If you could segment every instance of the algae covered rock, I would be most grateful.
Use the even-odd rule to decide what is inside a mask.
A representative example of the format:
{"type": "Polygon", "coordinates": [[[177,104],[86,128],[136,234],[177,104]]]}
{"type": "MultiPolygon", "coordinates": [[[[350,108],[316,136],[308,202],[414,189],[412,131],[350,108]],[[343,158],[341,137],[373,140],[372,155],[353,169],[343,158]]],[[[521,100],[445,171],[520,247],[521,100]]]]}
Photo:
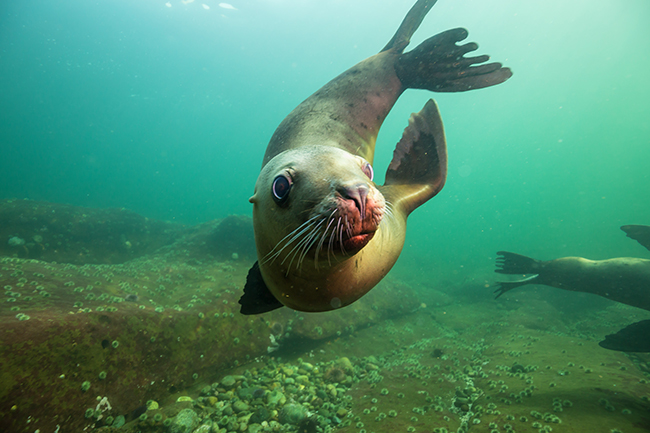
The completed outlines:
{"type": "Polygon", "coordinates": [[[307,410],[304,406],[297,404],[290,403],[284,406],[280,412],[279,417],[279,421],[283,424],[289,424],[296,425],[305,419],[308,415],[307,410]]]}
{"type": "Polygon", "coordinates": [[[189,433],[193,431],[199,424],[200,419],[194,410],[188,408],[180,411],[174,418],[168,430],[172,433],[189,433]]]}
{"type": "Polygon", "coordinates": [[[229,389],[233,388],[236,383],[236,379],[234,376],[228,375],[223,378],[220,383],[224,388],[229,389]]]}
{"type": "Polygon", "coordinates": [[[243,401],[241,400],[237,400],[232,406],[235,413],[239,413],[244,412],[249,410],[249,405],[243,401]]]}

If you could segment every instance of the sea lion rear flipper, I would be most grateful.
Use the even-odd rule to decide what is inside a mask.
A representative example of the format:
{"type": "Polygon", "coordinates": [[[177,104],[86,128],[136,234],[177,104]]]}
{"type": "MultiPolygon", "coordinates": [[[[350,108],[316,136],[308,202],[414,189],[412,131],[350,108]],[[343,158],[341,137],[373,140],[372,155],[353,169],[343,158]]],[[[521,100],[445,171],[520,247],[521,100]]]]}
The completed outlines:
{"type": "MultiPolygon", "coordinates": [[[[496,264],[497,268],[494,272],[505,274],[528,274],[532,273],[539,268],[539,261],[523,255],[499,250],[496,264]]],[[[521,280],[505,282],[498,282],[498,287],[495,291],[497,298],[509,291],[518,287],[528,284],[534,284],[539,274],[526,277],[521,280]]]]}
{"type": "Polygon", "coordinates": [[[397,145],[387,171],[385,185],[380,188],[388,202],[395,207],[401,208],[407,215],[416,208],[437,194],[445,184],[447,172],[447,158],[446,143],[442,121],[435,101],[431,98],[419,113],[413,113],[409,119],[409,123],[397,145]]]}
{"type": "Polygon", "coordinates": [[[436,92],[460,92],[488,87],[502,83],[512,76],[512,71],[508,68],[504,68],[501,63],[496,62],[478,65],[489,60],[489,56],[483,55],[472,57],[464,57],[468,52],[475,51],[479,46],[475,43],[468,43],[460,46],[455,43],[464,39],[468,36],[467,29],[457,28],[443,32],[428,39],[413,50],[401,55],[396,63],[395,68],[398,77],[405,88],[412,88],[425,89],[436,92]]]}
{"type": "Polygon", "coordinates": [[[262,314],[284,306],[272,294],[264,282],[260,271],[258,262],[256,262],[249,271],[244,289],[244,293],[239,300],[241,314],[245,315],[262,314]]]}
{"type": "Polygon", "coordinates": [[[628,352],[650,352],[650,320],[644,320],[632,324],[626,327],[614,334],[607,335],[603,341],[599,342],[600,346],[607,349],[628,352]]]}
{"type": "MultiPolygon", "coordinates": [[[[502,67],[501,63],[492,63],[474,66],[489,60],[489,56],[485,55],[465,58],[464,55],[479,48],[476,43],[468,43],[460,46],[455,43],[467,38],[468,34],[467,30],[462,28],[456,28],[441,33],[426,40],[411,51],[400,55],[395,65],[395,69],[398,77],[405,88],[414,88],[425,89],[437,92],[458,92],[488,87],[502,83],[512,76],[511,69],[502,67]]],[[[393,37],[381,52],[392,50],[402,53],[425,16],[437,0],[419,0],[411,9],[393,37]]]]}
{"type": "Polygon", "coordinates": [[[635,240],[644,247],[650,251],[650,226],[642,225],[625,225],[620,227],[627,235],[630,238],[635,240]]]}
{"type": "Polygon", "coordinates": [[[539,276],[536,274],[525,278],[521,280],[505,282],[497,282],[498,288],[493,292],[496,293],[495,299],[498,299],[502,295],[507,292],[521,286],[529,284],[534,284],[535,282],[534,280],[539,276]]]}
{"type": "Polygon", "coordinates": [[[497,254],[498,255],[496,265],[498,269],[494,272],[505,274],[527,274],[534,273],[539,270],[540,266],[539,261],[523,255],[504,251],[498,251],[497,254]]]}

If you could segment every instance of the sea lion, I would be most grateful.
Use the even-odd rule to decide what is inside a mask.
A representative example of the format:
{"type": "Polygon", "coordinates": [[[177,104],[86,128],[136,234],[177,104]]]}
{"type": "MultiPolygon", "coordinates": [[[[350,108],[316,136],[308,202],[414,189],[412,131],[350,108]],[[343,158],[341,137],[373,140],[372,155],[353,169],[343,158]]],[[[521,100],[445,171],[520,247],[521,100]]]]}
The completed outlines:
{"type": "Polygon", "coordinates": [[[374,184],[372,165],[377,134],[384,119],[402,92],[411,87],[441,92],[458,92],[487,87],[504,82],[513,74],[499,63],[484,64],[489,56],[463,57],[478,48],[476,44],[455,45],[467,37],[467,31],[460,28],[449,30],[427,40],[412,51],[403,53],[412,35],[436,0],[419,0],[410,10],[394,36],[379,53],[361,62],[335,78],[295,108],[281,123],[270,140],[252,198],[254,227],[258,260],[251,269],[240,301],[242,314],[259,314],[284,306],[297,310],[312,312],[326,311],[349,305],[365,294],[385,276],[398,258],[404,243],[407,216],[416,208],[437,194],[445,183],[447,155],[442,122],[435,101],[429,100],[421,112],[412,115],[387,170],[385,185],[374,184]]]}
{"type": "MultiPolygon", "coordinates": [[[[650,311],[650,260],[638,258],[616,258],[605,260],[590,260],[579,257],[566,257],[548,261],[541,261],[510,252],[499,251],[496,264],[498,268],[495,272],[505,274],[524,274],[524,279],[506,282],[498,282],[497,294],[496,298],[513,289],[528,284],[538,284],[568,290],[595,294],[611,300],[650,311]]],[[[617,333],[606,336],[605,340],[599,343],[603,348],[629,352],[650,352],[650,320],[644,320],[628,326],[617,333]]],[[[621,227],[628,235],[650,250],[650,226],[633,225],[621,227]]]]}

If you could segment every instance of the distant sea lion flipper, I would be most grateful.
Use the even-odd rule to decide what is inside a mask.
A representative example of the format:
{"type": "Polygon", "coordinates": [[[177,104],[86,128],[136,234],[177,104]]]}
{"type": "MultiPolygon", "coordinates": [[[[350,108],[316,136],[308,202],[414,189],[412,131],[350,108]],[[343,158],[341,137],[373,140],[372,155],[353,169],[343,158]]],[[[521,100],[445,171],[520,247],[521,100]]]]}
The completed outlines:
{"type": "Polygon", "coordinates": [[[256,262],[249,271],[244,289],[244,293],[239,300],[241,307],[241,313],[245,315],[260,314],[271,311],[284,306],[273,295],[265,284],[260,271],[258,262],[256,262]]]}
{"type": "Polygon", "coordinates": [[[644,320],[632,324],[626,327],[614,334],[607,335],[603,341],[599,342],[600,346],[607,349],[628,352],[650,352],[650,320],[644,320]]]}
{"type": "Polygon", "coordinates": [[[400,208],[407,214],[437,194],[444,186],[447,174],[447,156],[446,143],[442,121],[438,108],[434,100],[430,99],[420,112],[412,114],[400,140],[395,148],[392,160],[387,170],[385,185],[380,190],[392,206],[400,208]]]}
{"type": "Polygon", "coordinates": [[[647,249],[650,250],[650,226],[642,225],[625,225],[620,227],[627,235],[630,238],[637,241],[640,244],[647,249]]]}
{"type": "Polygon", "coordinates": [[[502,251],[498,251],[497,254],[498,255],[496,265],[500,269],[496,269],[495,272],[505,274],[529,274],[534,273],[539,268],[540,264],[538,260],[522,255],[510,252],[502,251]]]}
{"type": "Polygon", "coordinates": [[[528,284],[534,284],[539,275],[533,272],[539,268],[539,261],[523,255],[499,250],[496,264],[497,268],[494,272],[505,274],[534,274],[520,280],[505,282],[498,282],[498,287],[495,291],[497,298],[509,291],[518,287],[528,284]]]}
{"type": "Polygon", "coordinates": [[[497,282],[498,286],[494,293],[496,293],[495,299],[498,299],[500,296],[509,291],[524,285],[531,284],[535,284],[535,281],[539,275],[536,274],[531,276],[524,278],[520,280],[505,282],[497,282]]]}

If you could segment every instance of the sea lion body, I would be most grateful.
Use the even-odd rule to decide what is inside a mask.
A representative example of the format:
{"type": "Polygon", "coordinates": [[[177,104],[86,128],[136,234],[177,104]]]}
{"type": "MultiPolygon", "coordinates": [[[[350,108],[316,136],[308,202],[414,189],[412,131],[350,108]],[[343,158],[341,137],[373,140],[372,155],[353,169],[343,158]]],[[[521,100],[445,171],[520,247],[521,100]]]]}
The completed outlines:
{"type": "Polygon", "coordinates": [[[284,306],[303,311],[327,311],[348,305],[363,296],[385,276],[397,260],[404,243],[407,217],[413,210],[439,192],[446,180],[446,145],[442,123],[436,104],[431,99],[420,112],[412,116],[387,171],[385,185],[374,184],[372,164],[379,128],[395,102],[406,88],[422,88],[450,92],[470,90],[499,84],[511,76],[511,72],[497,63],[474,65],[488,61],[488,56],[465,58],[464,54],[477,48],[476,44],[455,45],[468,35],[464,29],[454,29],[430,38],[411,52],[403,53],[409,39],[436,0],[419,0],[409,12],[394,37],[381,52],[357,64],[331,81],[299,105],[282,121],[269,142],[251,201],[258,261],[250,270],[240,303],[242,314],[258,314],[284,306]]]}
{"type": "MultiPolygon", "coordinates": [[[[526,274],[537,274],[537,276],[526,280],[524,284],[540,284],[571,291],[590,293],[615,301],[650,311],[650,260],[638,258],[616,258],[604,260],[591,260],[579,257],[566,257],[548,261],[534,261],[527,272],[515,272],[526,274]]],[[[504,261],[514,260],[509,256],[514,253],[498,252],[508,258],[504,261]]],[[[507,267],[496,272],[504,273],[512,273],[507,267]]],[[[499,296],[514,287],[506,286],[508,290],[500,289],[499,296]]]]}
{"type": "MultiPolygon", "coordinates": [[[[539,284],[567,290],[594,294],[621,303],[650,311],[650,260],[646,259],[626,257],[603,260],[591,260],[579,257],[567,257],[546,261],[537,260],[511,252],[499,251],[497,261],[497,273],[508,274],[523,274],[524,278],[516,281],[500,282],[496,291],[498,297],[511,290],[527,284],[539,284]]],[[[650,351],[650,319],[633,324],[615,334],[609,335],[599,344],[607,349],[627,351],[650,351]]],[[[650,226],[633,225],[620,227],[631,237],[650,250],[650,226]]]]}

